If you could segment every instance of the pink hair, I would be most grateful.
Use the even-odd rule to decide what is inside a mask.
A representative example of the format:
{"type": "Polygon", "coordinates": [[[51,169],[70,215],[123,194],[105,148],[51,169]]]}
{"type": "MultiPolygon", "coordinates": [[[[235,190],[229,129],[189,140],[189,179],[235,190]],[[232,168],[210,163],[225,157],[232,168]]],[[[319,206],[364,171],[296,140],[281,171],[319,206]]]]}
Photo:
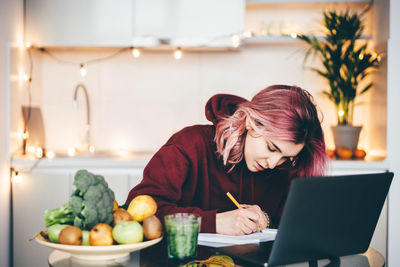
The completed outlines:
{"type": "Polygon", "coordinates": [[[244,143],[247,131],[246,124],[247,119],[255,131],[264,136],[292,142],[297,144],[304,143],[304,147],[298,155],[295,167],[289,169],[290,177],[318,176],[324,174],[327,158],[323,133],[314,101],[312,96],[305,90],[299,87],[283,85],[273,85],[264,89],[254,96],[252,100],[239,104],[234,114],[229,117],[223,119],[217,124],[215,139],[217,146],[217,152],[222,158],[225,165],[232,165],[231,169],[243,159],[244,155],[244,143]]]}

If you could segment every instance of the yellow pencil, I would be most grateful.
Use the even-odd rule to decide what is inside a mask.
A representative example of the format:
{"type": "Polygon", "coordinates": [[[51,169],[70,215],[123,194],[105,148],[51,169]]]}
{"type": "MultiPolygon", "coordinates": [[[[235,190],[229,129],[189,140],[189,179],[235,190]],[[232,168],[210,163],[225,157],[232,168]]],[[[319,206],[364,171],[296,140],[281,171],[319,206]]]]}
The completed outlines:
{"type": "MultiPolygon", "coordinates": [[[[230,193],[231,192],[227,192],[226,194],[236,206],[240,209],[242,208],[241,206],[236,200],[230,193]]],[[[258,232],[261,232],[261,228],[258,226],[257,225],[258,232]]]]}
{"type": "Polygon", "coordinates": [[[240,209],[243,208],[241,206],[236,200],[230,193],[231,192],[227,192],[226,194],[236,206],[240,209]]]}

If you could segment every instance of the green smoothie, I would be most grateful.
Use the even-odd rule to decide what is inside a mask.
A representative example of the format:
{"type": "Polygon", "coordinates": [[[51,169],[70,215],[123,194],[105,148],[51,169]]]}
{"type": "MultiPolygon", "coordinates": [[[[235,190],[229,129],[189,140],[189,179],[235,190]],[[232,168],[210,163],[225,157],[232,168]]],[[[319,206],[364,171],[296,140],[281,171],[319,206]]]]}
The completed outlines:
{"type": "Polygon", "coordinates": [[[165,226],[167,237],[168,256],[170,258],[182,260],[195,258],[196,254],[198,234],[200,230],[201,218],[200,216],[194,214],[184,213],[176,213],[164,217],[165,226]]]}

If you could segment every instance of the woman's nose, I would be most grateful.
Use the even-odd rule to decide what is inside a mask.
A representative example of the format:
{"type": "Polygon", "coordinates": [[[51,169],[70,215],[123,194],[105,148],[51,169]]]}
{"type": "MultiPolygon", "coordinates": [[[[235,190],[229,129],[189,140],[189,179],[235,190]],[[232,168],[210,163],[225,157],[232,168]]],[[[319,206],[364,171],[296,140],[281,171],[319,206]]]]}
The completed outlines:
{"type": "Polygon", "coordinates": [[[278,164],[279,166],[279,163],[282,158],[278,155],[271,157],[268,159],[268,166],[270,169],[274,169],[278,164]]]}

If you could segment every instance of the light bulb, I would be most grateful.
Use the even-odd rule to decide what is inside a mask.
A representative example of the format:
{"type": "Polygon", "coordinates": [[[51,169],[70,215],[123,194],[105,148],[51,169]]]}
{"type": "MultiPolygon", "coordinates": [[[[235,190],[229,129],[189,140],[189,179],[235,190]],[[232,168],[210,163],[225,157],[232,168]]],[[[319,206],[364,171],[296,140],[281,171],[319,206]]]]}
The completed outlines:
{"type": "Polygon", "coordinates": [[[31,42],[27,42],[29,41],[25,42],[25,46],[26,48],[30,48],[32,46],[31,42]]]}
{"type": "Polygon", "coordinates": [[[22,177],[21,173],[20,175],[18,171],[14,171],[14,174],[12,178],[12,182],[15,183],[19,183],[22,181],[22,177]]]}
{"type": "Polygon", "coordinates": [[[37,147],[35,152],[35,156],[38,158],[42,158],[43,156],[43,149],[41,147],[37,147]]]}
{"type": "Polygon", "coordinates": [[[76,152],[74,147],[69,147],[68,150],[68,155],[72,157],[73,156],[75,155],[75,151],[76,152]]]}
{"type": "Polygon", "coordinates": [[[30,80],[30,77],[26,74],[21,73],[19,77],[20,80],[24,82],[26,82],[30,80]]]}
{"type": "Polygon", "coordinates": [[[133,48],[132,51],[132,55],[134,58],[138,58],[140,55],[140,50],[136,48],[133,48]]]}
{"type": "Polygon", "coordinates": [[[95,151],[95,147],[92,145],[90,145],[88,149],[91,154],[93,154],[95,151]]]}
{"type": "Polygon", "coordinates": [[[239,35],[233,35],[232,38],[232,47],[235,47],[236,48],[240,46],[241,41],[239,35]]]}
{"type": "Polygon", "coordinates": [[[291,37],[295,39],[296,37],[297,39],[297,33],[293,32],[290,34],[291,37]]]}
{"type": "Polygon", "coordinates": [[[181,59],[182,57],[182,52],[180,48],[177,48],[174,53],[175,60],[176,59],[181,59]]]}
{"type": "Polygon", "coordinates": [[[251,31],[247,31],[243,33],[243,35],[245,38],[249,38],[252,37],[253,33],[251,31]]]}
{"type": "Polygon", "coordinates": [[[27,150],[30,154],[34,154],[36,150],[35,147],[31,146],[29,146],[28,148],[27,146],[27,150]]]}
{"type": "Polygon", "coordinates": [[[52,151],[46,151],[46,157],[49,159],[53,159],[55,157],[55,153],[52,151]]]}
{"type": "Polygon", "coordinates": [[[22,132],[21,134],[21,138],[24,140],[28,139],[29,135],[29,133],[27,132],[22,132]]]}
{"type": "Polygon", "coordinates": [[[83,64],[80,64],[80,73],[82,77],[85,77],[87,75],[87,71],[83,64]]]}
{"type": "Polygon", "coordinates": [[[344,111],[343,110],[339,110],[338,113],[339,117],[342,117],[344,115],[344,111]]]}

